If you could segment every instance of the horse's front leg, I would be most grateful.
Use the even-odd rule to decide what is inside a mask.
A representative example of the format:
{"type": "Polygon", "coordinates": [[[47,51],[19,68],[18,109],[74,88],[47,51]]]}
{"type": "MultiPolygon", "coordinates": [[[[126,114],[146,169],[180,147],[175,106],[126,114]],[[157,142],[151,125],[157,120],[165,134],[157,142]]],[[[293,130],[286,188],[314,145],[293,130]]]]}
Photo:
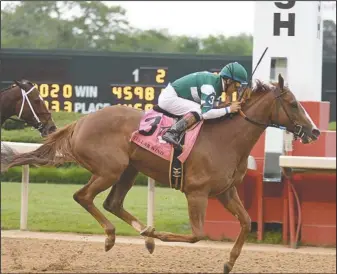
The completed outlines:
{"type": "Polygon", "coordinates": [[[229,273],[232,269],[235,263],[241,252],[244,243],[251,229],[251,220],[238,195],[236,187],[232,187],[227,191],[218,195],[217,198],[229,212],[239,220],[241,226],[241,230],[230,253],[230,257],[228,262],[224,266],[224,273],[229,273]]]}
{"type": "Polygon", "coordinates": [[[148,227],[139,233],[143,236],[151,237],[159,239],[165,242],[183,242],[194,243],[199,241],[204,238],[204,234],[203,230],[205,214],[208,201],[208,193],[204,192],[194,192],[186,194],[187,202],[188,200],[188,205],[189,217],[192,231],[191,235],[176,234],[167,232],[159,232],[155,231],[153,227],[148,227]]]}

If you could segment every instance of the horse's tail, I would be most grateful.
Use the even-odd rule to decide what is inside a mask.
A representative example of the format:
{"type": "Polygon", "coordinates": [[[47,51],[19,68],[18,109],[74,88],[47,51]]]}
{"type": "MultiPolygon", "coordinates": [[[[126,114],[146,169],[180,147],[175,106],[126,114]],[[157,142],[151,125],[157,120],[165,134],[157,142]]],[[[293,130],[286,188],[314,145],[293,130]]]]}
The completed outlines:
{"type": "Polygon", "coordinates": [[[40,147],[33,151],[26,153],[12,155],[8,161],[9,163],[7,168],[29,164],[37,166],[53,166],[61,164],[65,162],[76,161],[75,157],[73,155],[70,141],[76,125],[78,121],[76,121],[48,135],[45,141],[40,147]]]}
{"type": "Polygon", "coordinates": [[[3,173],[7,171],[9,162],[11,162],[13,156],[17,154],[17,152],[5,143],[1,142],[1,173],[3,173]]]}

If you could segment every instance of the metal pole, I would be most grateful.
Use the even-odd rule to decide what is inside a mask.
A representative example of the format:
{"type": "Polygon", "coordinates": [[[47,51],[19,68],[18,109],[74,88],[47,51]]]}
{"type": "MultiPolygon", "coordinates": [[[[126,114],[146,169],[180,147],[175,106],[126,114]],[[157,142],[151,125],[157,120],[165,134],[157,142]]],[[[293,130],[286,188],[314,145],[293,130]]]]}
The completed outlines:
{"type": "Polygon", "coordinates": [[[154,218],[154,203],[155,195],[154,197],[155,191],[155,181],[151,178],[149,176],[148,181],[148,202],[147,219],[147,226],[152,226],[153,228],[154,218]]]}
{"type": "Polygon", "coordinates": [[[28,195],[29,175],[29,165],[24,165],[22,168],[22,175],[21,194],[21,207],[20,226],[20,230],[27,230],[27,225],[28,205],[28,195]]]}

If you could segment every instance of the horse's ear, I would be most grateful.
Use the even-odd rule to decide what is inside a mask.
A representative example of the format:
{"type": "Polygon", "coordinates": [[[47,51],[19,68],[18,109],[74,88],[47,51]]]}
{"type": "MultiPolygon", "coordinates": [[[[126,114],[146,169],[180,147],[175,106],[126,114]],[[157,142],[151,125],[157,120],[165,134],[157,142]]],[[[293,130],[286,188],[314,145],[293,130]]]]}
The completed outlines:
{"type": "Polygon", "coordinates": [[[278,76],[278,84],[281,90],[284,88],[284,80],[282,76],[281,75],[280,73],[278,76]]]}
{"type": "Polygon", "coordinates": [[[23,84],[19,81],[17,80],[13,80],[14,83],[21,88],[23,88],[23,84]]]}

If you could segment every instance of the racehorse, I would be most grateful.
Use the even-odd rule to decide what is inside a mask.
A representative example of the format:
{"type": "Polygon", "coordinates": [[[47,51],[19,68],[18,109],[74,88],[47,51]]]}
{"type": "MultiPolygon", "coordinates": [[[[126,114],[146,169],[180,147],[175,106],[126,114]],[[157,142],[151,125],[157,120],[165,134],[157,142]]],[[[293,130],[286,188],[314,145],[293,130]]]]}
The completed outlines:
{"type": "MultiPolygon", "coordinates": [[[[14,84],[0,91],[0,122],[2,126],[7,119],[11,119],[27,123],[39,131],[43,138],[57,129],[51,115],[37,89],[32,83],[26,80],[21,81],[14,81],[14,84]],[[11,118],[13,115],[17,115],[18,119],[11,118]]],[[[12,155],[16,153],[9,147],[2,143],[1,144],[1,172],[6,171],[6,166],[5,155],[12,155]]]]}
{"type": "Polygon", "coordinates": [[[221,119],[210,121],[205,121],[187,161],[185,162],[183,191],[186,197],[192,234],[186,235],[157,231],[151,227],[147,227],[122,206],[126,195],[133,185],[136,175],[140,172],[163,184],[169,185],[169,162],[130,142],[130,135],[137,130],[144,112],[140,110],[122,106],[111,106],[90,114],[48,136],[43,145],[35,151],[15,156],[9,166],[16,166],[25,164],[44,165],[55,165],[68,161],[75,161],[93,174],[87,185],[74,193],[73,198],[97,220],[106,233],[105,250],[110,250],[115,244],[115,227],[92,202],[96,195],[112,186],[111,190],[103,204],[104,208],[130,225],[143,236],[147,237],[146,246],[151,254],[154,249],[154,238],[170,242],[183,242],[194,243],[204,238],[203,227],[208,198],[214,196],[240,221],[241,230],[230,253],[229,259],[224,266],[224,272],[229,274],[241,252],[242,247],[251,228],[251,220],[239,198],[236,186],[241,183],[246,172],[249,154],[261,135],[269,125],[290,131],[304,143],[309,143],[318,139],[320,132],[289,88],[285,86],[283,78],[279,75],[278,83],[270,85],[257,81],[256,86],[247,92],[243,99],[242,111],[231,119],[221,119]],[[57,157],[60,153],[64,158],[57,157]]]}
{"type": "Polygon", "coordinates": [[[28,124],[32,126],[39,131],[42,137],[45,137],[56,130],[56,127],[52,118],[51,114],[48,110],[43,100],[35,86],[30,82],[26,80],[20,81],[13,81],[16,83],[9,87],[0,91],[0,115],[1,127],[4,122],[12,116],[17,115],[19,119],[21,118],[28,124]]]}

